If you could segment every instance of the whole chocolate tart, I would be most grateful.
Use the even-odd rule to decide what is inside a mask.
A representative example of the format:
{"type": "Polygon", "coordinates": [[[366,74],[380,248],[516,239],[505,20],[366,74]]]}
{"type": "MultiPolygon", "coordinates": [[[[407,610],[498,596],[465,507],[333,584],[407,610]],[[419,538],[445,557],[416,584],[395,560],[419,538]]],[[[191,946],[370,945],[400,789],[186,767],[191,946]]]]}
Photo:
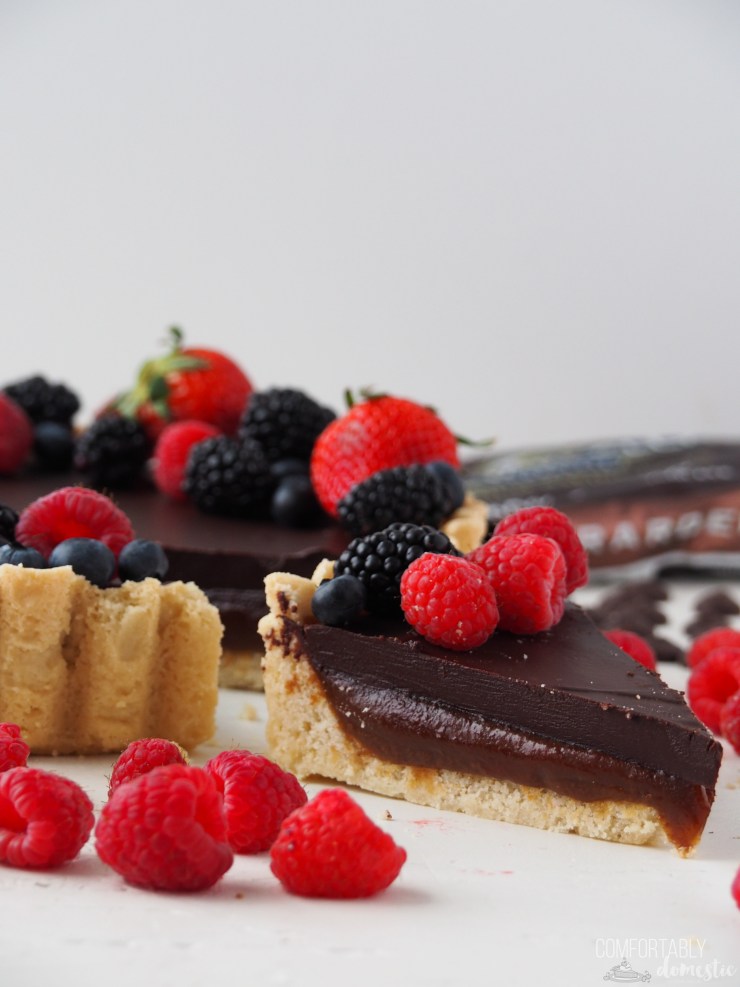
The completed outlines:
{"type": "MultiPolygon", "coordinates": [[[[349,539],[338,525],[328,524],[322,528],[296,529],[281,527],[268,521],[251,521],[203,514],[191,504],[176,502],[150,487],[144,486],[133,490],[118,491],[110,496],[129,517],[138,537],[155,540],[163,544],[170,563],[167,580],[195,582],[218,610],[224,627],[223,650],[218,681],[224,686],[261,688],[260,663],[264,647],[257,631],[257,622],[266,610],[264,598],[264,577],[272,571],[288,568],[302,575],[310,575],[323,557],[339,555],[349,539]]],[[[33,500],[63,486],[79,484],[79,474],[28,474],[18,477],[0,479],[0,502],[20,511],[33,500]]]]}
{"type": "Polygon", "coordinates": [[[279,572],[266,580],[270,613],[259,622],[266,649],[264,668],[270,750],[279,763],[303,777],[318,775],[423,804],[531,826],[633,844],[671,843],[684,856],[698,843],[713,801],[722,749],[687,707],[682,695],[608,641],[579,607],[569,603],[561,623],[540,635],[522,636],[496,631],[480,649],[456,653],[427,643],[401,619],[368,618],[346,629],[312,623],[310,604],[312,582],[279,572]]]}

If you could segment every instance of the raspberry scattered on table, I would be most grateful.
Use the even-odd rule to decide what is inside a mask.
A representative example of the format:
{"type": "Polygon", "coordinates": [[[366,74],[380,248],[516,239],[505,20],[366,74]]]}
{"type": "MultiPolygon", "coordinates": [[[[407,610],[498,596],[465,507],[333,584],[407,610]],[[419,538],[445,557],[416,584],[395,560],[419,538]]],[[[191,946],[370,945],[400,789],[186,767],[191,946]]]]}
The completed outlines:
{"type": "Polygon", "coordinates": [[[0,774],[0,862],[17,868],[40,869],[55,868],[75,858],[90,836],[94,821],[92,802],[80,786],[72,780],[50,772],[28,767],[16,767],[0,774]]]}
{"type": "Polygon", "coordinates": [[[255,854],[269,849],[277,836],[282,822],[290,813],[306,803],[308,796],[296,777],[265,757],[243,750],[228,750],[207,761],[204,770],[210,774],[223,798],[228,840],[234,852],[242,854],[255,854]]]}
{"type": "Polygon", "coordinates": [[[221,795],[210,775],[202,769],[180,764],[169,764],[152,770],[116,788],[102,810],[95,829],[96,849],[101,859],[131,884],[151,890],[180,891],[199,891],[212,886],[232,866],[233,854],[228,842],[221,795]]]}
{"type": "Polygon", "coordinates": [[[146,738],[134,741],[125,748],[114,764],[109,782],[108,797],[121,785],[154,769],[169,764],[189,764],[189,759],[186,752],[175,742],[161,738],[146,738]]]}
{"type": "Polygon", "coordinates": [[[30,752],[30,748],[23,738],[20,727],[16,724],[8,723],[0,723],[0,773],[16,767],[22,767],[26,765],[30,752]]]}
{"type": "Polygon", "coordinates": [[[373,823],[353,798],[342,789],[326,789],[286,819],[270,852],[272,871],[289,892],[300,896],[346,899],[372,896],[386,889],[397,877],[406,859],[406,852],[393,841],[392,837],[373,823]]]}
{"type": "Polygon", "coordinates": [[[740,690],[740,648],[734,647],[722,646],[713,648],[692,670],[688,679],[687,696],[690,707],[698,718],[715,734],[721,734],[720,722],[723,708],[728,699],[740,690]]]}

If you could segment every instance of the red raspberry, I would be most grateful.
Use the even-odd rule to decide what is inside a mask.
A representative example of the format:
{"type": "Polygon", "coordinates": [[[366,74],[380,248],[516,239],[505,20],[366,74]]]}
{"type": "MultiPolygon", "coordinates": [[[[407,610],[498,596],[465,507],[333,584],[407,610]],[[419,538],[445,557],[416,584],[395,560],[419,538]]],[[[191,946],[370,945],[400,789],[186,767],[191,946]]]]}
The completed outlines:
{"type": "Polygon", "coordinates": [[[691,672],[688,680],[687,693],[688,703],[695,714],[714,734],[719,734],[722,708],[729,698],[740,689],[740,648],[721,647],[713,649],[691,672]]]}
{"type": "Polygon", "coordinates": [[[291,812],[305,804],[307,800],[306,792],[295,777],[264,757],[242,750],[224,751],[208,762],[204,769],[210,774],[223,797],[228,840],[235,853],[253,854],[268,850],[277,836],[283,821],[291,812]]]}
{"type": "Polygon", "coordinates": [[[400,584],[402,609],[407,620],[423,637],[433,643],[455,650],[468,650],[482,645],[497,627],[499,616],[494,590],[481,567],[461,557],[425,553],[413,562],[404,572],[400,584]]]}
{"type": "Polygon", "coordinates": [[[711,651],[719,647],[725,647],[740,648],[740,631],[727,627],[716,627],[702,634],[695,639],[687,653],[686,660],[689,668],[697,667],[711,651]]]}
{"type": "Polygon", "coordinates": [[[734,880],[731,887],[731,893],[739,909],[740,907],[740,869],[738,869],[734,880]]]}
{"type": "Polygon", "coordinates": [[[153,452],[152,469],[153,480],[159,490],[174,499],[183,501],[187,499],[183,484],[188,457],[193,446],[204,439],[214,437],[221,433],[215,426],[205,422],[190,420],[171,424],[165,427],[158,439],[153,452]]]}
{"type": "Polygon", "coordinates": [[[444,422],[429,408],[409,400],[385,395],[370,398],[354,406],[343,416],[332,421],[316,440],[311,459],[311,477],[315,492],[325,510],[332,516],[337,517],[337,504],[352,487],[379,471],[394,467],[428,463],[439,459],[458,467],[457,439],[444,422]]]}
{"type": "Polygon", "coordinates": [[[512,633],[531,634],[546,630],[558,623],[563,615],[566,593],[565,575],[566,565],[562,551],[554,540],[537,534],[522,533],[510,535],[495,535],[467,556],[470,561],[482,566],[494,588],[500,615],[499,627],[512,633]]]}
{"type": "Polygon", "coordinates": [[[522,533],[531,533],[549,537],[559,545],[565,558],[566,568],[566,592],[569,594],[588,582],[589,574],[587,554],[570,519],[563,513],[553,507],[543,506],[534,506],[519,510],[503,518],[497,525],[495,531],[495,535],[508,535],[522,533]]]}
{"type": "Polygon", "coordinates": [[[740,755],[740,690],[732,695],[723,705],[720,714],[720,731],[722,736],[729,741],[736,753],[740,755]]]}
{"type": "Polygon", "coordinates": [[[33,427],[29,418],[25,411],[4,392],[0,391],[0,474],[13,474],[19,471],[25,464],[29,458],[33,443],[33,427]]]}
{"type": "Polygon", "coordinates": [[[25,767],[31,749],[22,738],[20,727],[10,723],[0,723],[0,773],[15,767],[25,767]]]}
{"type": "Polygon", "coordinates": [[[637,633],[622,629],[617,628],[603,631],[604,635],[619,648],[629,654],[633,659],[651,670],[656,670],[656,655],[654,650],[647,640],[637,633]]]}
{"type": "Polygon", "coordinates": [[[92,803],[83,790],[72,780],[34,768],[18,767],[0,774],[0,863],[21,868],[54,868],[74,858],[88,839],[94,822],[92,803]]]}
{"type": "Polygon", "coordinates": [[[69,538],[83,537],[100,540],[109,547],[116,557],[124,546],[135,538],[135,533],[127,516],[106,496],[93,490],[80,487],[69,486],[58,489],[34,501],[21,513],[16,529],[16,539],[22,544],[35,548],[47,558],[58,543],[69,538]]]}
{"type": "Polygon", "coordinates": [[[99,857],[131,884],[154,890],[177,891],[196,891],[210,887],[228,870],[233,861],[233,854],[226,840],[226,827],[221,797],[210,775],[199,768],[177,764],[170,764],[153,770],[117,788],[103,808],[96,827],[96,847],[99,857]]]}
{"type": "Polygon", "coordinates": [[[320,793],[306,805],[292,813],[285,821],[270,852],[272,871],[289,892],[302,896],[346,899],[371,896],[385,889],[394,881],[406,859],[406,851],[395,844],[390,836],[373,823],[357,803],[343,789],[327,789],[320,793]]]}
{"type": "Polygon", "coordinates": [[[126,747],[113,766],[108,792],[109,798],[118,786],[154,769],[169,764],[189,764],[189,759],[186,752],[175,742],[158,738],[147,738],[134,741],[126,747]]]}

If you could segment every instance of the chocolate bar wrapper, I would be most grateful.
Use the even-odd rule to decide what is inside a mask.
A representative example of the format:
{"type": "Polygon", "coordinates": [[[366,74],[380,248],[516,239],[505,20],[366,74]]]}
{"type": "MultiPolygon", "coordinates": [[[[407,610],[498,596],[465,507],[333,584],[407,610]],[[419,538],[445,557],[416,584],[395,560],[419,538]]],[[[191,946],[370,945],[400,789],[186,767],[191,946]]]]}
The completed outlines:
{"type": "Polygon", "coordinates": [[[719,571],[734,575],[740,570],[740,442],[676,439],[628,439],[518,450],[491,454],[463,464],[465,486],[488,504],[492,526],[502,517],[522,507],[544,504],[559,508],[571,518],[588,553],[593,578],[649,577],[673,568],[719,571]]]}

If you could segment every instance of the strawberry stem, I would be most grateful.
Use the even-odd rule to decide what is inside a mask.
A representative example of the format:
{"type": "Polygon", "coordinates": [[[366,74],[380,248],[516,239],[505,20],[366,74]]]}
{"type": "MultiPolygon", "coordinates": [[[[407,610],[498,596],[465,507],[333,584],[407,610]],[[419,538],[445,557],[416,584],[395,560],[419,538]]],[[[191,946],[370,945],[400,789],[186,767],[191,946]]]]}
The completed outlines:
{"type": "Polygon", "coordinates": [[[168,332],[171,349],[167,354],[148,360],[141,366],[134,386],[118,398],[113,406],[122,416],[133,418],[144,404],[150,403],[154,405],[161,417],[169,418],[167,404],[169,390],[167,379],[168,373],[201,369],[208,366],[208,361],[181,352],[185,333],[178,326],[171,326],[168,332]]]}

